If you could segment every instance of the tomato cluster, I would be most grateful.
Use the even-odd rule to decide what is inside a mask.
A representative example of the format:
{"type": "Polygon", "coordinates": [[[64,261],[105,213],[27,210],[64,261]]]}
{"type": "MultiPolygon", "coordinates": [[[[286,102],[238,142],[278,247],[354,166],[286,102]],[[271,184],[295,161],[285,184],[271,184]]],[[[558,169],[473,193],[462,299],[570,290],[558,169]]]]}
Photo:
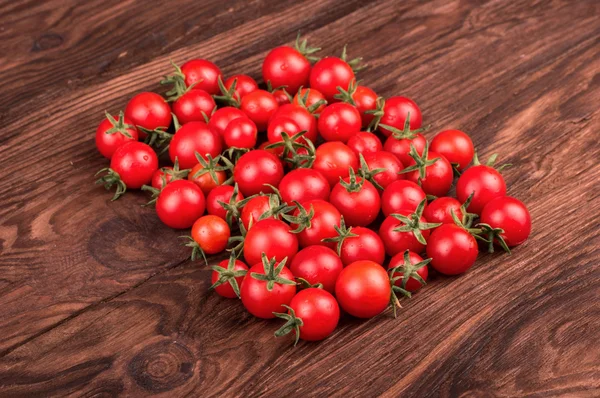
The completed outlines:
{"type": "Polygon", "coordinates": [[[261,68],[264,85],[248,75],[238,74],[225,79],[220,69],[209,60],[191,59],[160,82],[170,87],[163,96],[149,91],[135,95],[118,115],[107,114],[95,133],[98,151],[111,162],[97,182],[109,189],[116,185],[113,201],[132,188],[148,191],[159,219],[170,228],[192,229],[186,245],[192,248],[192,260],[230,250],[230,258],[212,267],[212,289],[225,298],[239,298],[249,312],[259,318],[283,318],[285,322],[275,335],[294,333],[296,340],[323,340],[336,329],[341,310],[357,318],[375,317],[391,304],[395,312],[401,296],[409,297],[426,284],[430,270],[449,276],[466,272],[475,262],[482,242],[491,252],[497,245],[507,250],[527,240],[531,227],[530,213],[522,202],[508,195],[501,168],[494,168],[495,155],[485,164],[480,164],[470,136],[459,130],[443,130],[428,141],[420,107],[411,99],[403,96],[382,97],[356,81],[361,59],[347,60],[345,47],[340,57],[316,58],[316,50],[297,38],[295,46],[279,46],[268,53],[261,68]],[[457,175],[456,198],[448,196],[457,175]]]}

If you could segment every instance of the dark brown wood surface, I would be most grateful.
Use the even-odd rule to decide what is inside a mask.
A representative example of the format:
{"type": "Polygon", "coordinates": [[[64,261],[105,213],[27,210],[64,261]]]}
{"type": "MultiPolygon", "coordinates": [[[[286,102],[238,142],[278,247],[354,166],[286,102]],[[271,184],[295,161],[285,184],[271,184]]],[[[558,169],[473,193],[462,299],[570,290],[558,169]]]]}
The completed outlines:
{"type": "Polygon", "coordinates": [[[107,0],[75,1],[2,1],[0,8],[0,396],[236,396],[566,396],[600,396],[600,3],[594,0],[428,1],[200,1],[156,2],[107,0]],[[326,342],[291,345],[290,339],[272,337],[278,323],[253,319],[237,301],[228,301],[208,292],[210,270],[187,260],[188,250],[180,245],[179,232],[163,227],[151,209],[140,207],[146,196],[134,192],[111,204],[109,194],[94,184],[93,174],[107,164],[95,150],[93,133],[105,110],[118,111],[135,92],[160,89],[157,80],[170,71],[169,58],[178,63],[193,57],[211,58],[228,74],[244,71],[259,79],[261,60],[272,46],[292,42],[298,30],[330,54],[339,53],[346,42],[351,56],[363,55],[371,67],[360,76],[382,96],[402,94],[416,99],[434,132],[454,126],[470,133],[482,157],[498,152],[501,160],[514,165],[504,173],[511,193],[528,204],[533,218],[532,237],[510,255],[484,254],[467,274],[456,278],[438,277],[404,306],[395,320],[389,311],[367,322],[344,317],[338,330],[326,342]]]}

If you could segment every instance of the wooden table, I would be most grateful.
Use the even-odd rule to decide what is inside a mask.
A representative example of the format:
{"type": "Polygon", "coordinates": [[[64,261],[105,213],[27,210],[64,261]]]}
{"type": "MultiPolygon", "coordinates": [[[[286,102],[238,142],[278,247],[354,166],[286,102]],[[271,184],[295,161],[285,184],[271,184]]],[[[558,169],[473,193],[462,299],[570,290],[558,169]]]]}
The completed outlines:
{"type": "Polygon", "coordinates": [[[9,397],[62,395],[107,396],[308,396],[596,396],[600,395],[600,178],[600,2],[593,0],[563,1],[350,1],[272,2],[180,1],[152,7],[145,1],[92,0],[84,1],[0,1],[0,173],[0,395],[9,397]],[[371,67],[360,76],[382,96],[404,94],[417,100],[434,132],[451,127],[469,131],[482,157],[500,152],[500,160],[515,165],[504,173],[511,194],[526,202],[534,219],[532,237],[510,255],[484,254],[467,274],[456,278],[438,277],[404,306],[396,320],[389,311],[367,322],[345,317],[335,334],[323,343],[292,346],[291,339],[272,337],[278,323],[253,319],[237,301],[228,301],[208,292],[210,269],[187,259],[189,252],[177,237],[183,233],[162,226],[152,209],[139,207],[147,200],[143,193],[129,193],[117,202],[94,182],[94,173],[107,164],[94,147],[94,131],[105,110],[116,112],[138,91],[159,89],[158,80],[170,71],[169,58],[178,63],[197,56],[214,60],[227,75],[246,71],[258,79],[263,56],[275,45],[292,42],[299,30],[327,54],[337,54],[347,42],[350,56],[362,55],[371,67]]]}

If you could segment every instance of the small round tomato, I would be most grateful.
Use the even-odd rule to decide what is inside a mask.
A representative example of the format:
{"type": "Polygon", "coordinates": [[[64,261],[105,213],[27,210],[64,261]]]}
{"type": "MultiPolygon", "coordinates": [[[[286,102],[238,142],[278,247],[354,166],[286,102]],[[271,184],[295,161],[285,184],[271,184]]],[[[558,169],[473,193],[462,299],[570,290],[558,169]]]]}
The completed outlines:
{"type": "Polygon", "coordinates": [[[263,192],[266,193],[272,192],[272,190],[267,184],[271,185],[277,188],[284,174],[284,170],[281,162],[277,156],[272,153],[265,150],[253,150],[242,155],[235,166],[233,173],[234,180],[239,186],[240,190],[245,196],[249,196],[263,192]]]}
{"type": "Polygon", "coordinates": [[[231,148],[229,147],[251,149],[255,147],[257,141],[258,131],[255,123],[247,117],[241,117],[231,121],[224,130],[223,135],[226,147],[231,148]]]}
{"type": "Polygon", "coordinates": [[[415,147],[417,153],[422,156],[422,154],[427,142],[425,138],[422,134],[418,133],[411,136],[414,138],[395,138],[397,137],[402,137],[398,135],[392,135],[387,138],[384,145],[384,151],[394,154],[402,163],[405,166],[413,160],[409,154],[410,152],[411,145],[415,147]]]}
{"type": "MultiPolygon", "coordinates": [[[[224,220],[227,220],[227,210],[220,202],[227,204],[232,203],[232,198],[235,192],[235,187],[228,185],[219,185],[211,190],[206,199],[206,205],[208,214],[217,216],[224,220]]],[[[245,198],[239,191],[233,201],[235,203],[240,202],[245,198]]]]}
{"type": "Polygon", "coordinates": [[[335,292],[336,297],[342,309],[351,315],[360,318],[370,318],[375,316],[385,310],[389,303],[391,294],[390,280],[386,271],[381,265],[371,261],[357,261],[344,268],[340,274],[336,283],[335,292]]]}
{"type": "Polygon", "coordinates": [[[295,234],[290,231],[290,227],[284,221],[268,218],[254,223],[247,233],[245,238],[244,247],[244,256],[248,264],[254,264],[260,262],[262,253],[269,258],[275,258],[278,262],[287,257],[289,261],[293,259],[298,250],[298,240],[295,234]]]}
{"type": "Polygon", "coordinates": [[[288,117],[294,121],[298,126],[300,131],[306,131],[303,137],[315,143],[317,139],[318,135],[317,121],[316,117],[305,108],[301,106],[293,104],[286,104],[279,108],[272,117],[272,120],[281,117],[288,117]]]}
{"type": "Polygon", "coordinates": [[[383,107],[383,114],[379,122],[379,130],[387,137],[391,136],[393,131],[383,126],[390,126],[397,129],[404,130],[406,119],[409,118],[409,126],[412,131],[420,128],[422,124],[422,115],[420,109],[414,101],[406,97],[398,96],[387,98],[383,107]]]}
{"type": "Polygon", "coordinates": [[[241,212],[240,218],[247,231],[250,227],[251,223],[253,224],[262,219],[267,218],[274,218],[279,219],[279,215],[283,208],[285,207],[280,204],[279,197],[275,194],[271,194],[267,195],[257,195],[249,199],[244,205],[241,212]]]}
{"type": "Polygon", "coordinates": [[[319,341],[324,339],[333,333],[339,321],[340,313],[339,305],[331,293],[319,288],[309,288],[298,293],[290,302],[288,309],[288,313],[277,313],[276,316],[287,321],[279,330],[275,332],[275,336],[279,337],[287,334],[293,330],[296,337],[295,344],[300,339],[307,341],[319,341]]]}
{"type": "Polygon", "coordinates": [[[439,226],[439,224],[430,223],[422,216],[424,201],[414,212],[402,210],[385,218],[380,227],[379,234],[383,242],[388,255],[393,256],[400,252],[408,250],[418,253],[423,251],[430,235],[430,230],[439,226]]]}
{"type": "Polygon", "coordinates": [[[315,159],[312,168],[321,172],[332,187],[339,181],[340,177],[344,178],[349,176],[349,167],[357,171],[359,167],[358,158],[348,146],[341,142],[327,142],[319,146],[315,152],[315,159]]]}
{"type": "MultiPolygon", "coordinates": [[[[172,118],[170,106],[162,96],[152,92],[144,92],[134,96],[127,104],[125,110],[125,118],[131,121],[136,127],[140,126],[149,130],[153,130],[162,127],[166,129],[170,126],[172,118]]],[[[139,136],[142,140],[146,135],[143,131],[139,131],[139,136]]]]}
{"type": "Polygon", "coordinates": [[[169,155],[173,164],[177,158],[182,169],[188,169],[193,167],[199,162],[195,154],[197,153],[206,160],[207,154],[215,158],[220,155],[222,148],[222,141],[218,134],[204,122],[191,122],[184,125],[176,132],[171,140],[169,147],[169,155]]]}
{"type": "Polygon", "coordinates": [[[209,255],[218,253],[224,250],[227,246],[231,233],[229,226],[222,218],[212,215],[206,215],[197,219],[192,225],[191,234],[192,238],[202,252],[209,255]]]}
{"type": "Polygon", "coordinates": [[[427,256],[431,258],[431,266],[437,271],[446,275],[457,275],[466,272],[474,263],[478,254],[478,247],[475,238],[466,230],[454,224],[444,224],[433,231],[427,242],[427,256]]]}
{"type": "MultiPolygon", "coordinates": [[[[404,180],[404,176],[401,172],[405,166],[392,154],[384,151],[379,151],[381,152],[369,153],[364,154],[363,157],[369,172],[380,169],[380,172],[373,174],[371,180],[379,189],[386,189],[391,184],[399,180],[404,180]]],[[[367,169],[362,171],[367,172],[367,169]]]]}
{"type": "Polygon", "coordinates": [[[338,87],[339,94],[336,95],[335,98],[353,105],[356,107],[360,114],[362,122],[362,127],[365,128],[369,126],[375,115],[371,111],[375,112],[377,110],[378,102],[378,96],[373,90],[365,86],[359,86],[354,79],[349,85],[347,90],[341,87],[338,87]]]}
{"type": "Polygon", "coordinates": [[[215,111],[210,117],[208,125],[221,136],[223,137],[226,129],[230,122],[235,119],[240,118],[246,118],[245,113],[238,109],[234,107],[224,107],[215,111]]]}
{"type": "Polygon", "coordinates": [[[203,90],[198,89],[194,89],[185,93],[172,104],[173,112],[181,125],[195,121],[202,122],[206,121],[205,116],[209,118],[216,105],[214,100],[210,94],[203,90]]]}
{"type": "Polygon", "coordinates": [[[453,170],[451,164],[444,156],[428,150],[427,145],[421,157],[417,157],[416,153],[413,155],[417,158],[406,164],[405,171],[412,168],[413,171],[406,172],[406,179],[419,184],[424,192],[427,194],[439,197],[446,195],[452,186],[453,180],[453,170]]]}
{"type": "Polygon", "coordinates": [[[337,249],[341,259],[342,263],[346,266],[356,261],[369,260],[381,265],[383,264],[385,257],[385,247],[379,235],[370,229],[363,227],[354,227],[346,228],[344,224],[340,228],[339,236],[330,240],[337,242],[337,249]]]}
{"type": "Polygon", "coordinates": [[[348,63],[340,58],[334,57],[325,57],[318,61],[313,67],[310,73],[310,87],[317,90],[323,94],[329,103],[334,102],[334,96],[338,93],[337,86],[345,88],[356,78],[354,72],[348,63]]]}
{"type": "Polygon", "coordinates": [[[194,84],[194,88],[203,90],[212,95],[220,94],[218,80],[222,75],[221,70],[213,63],[207,60],[199,59],[193,59],[188,61],[181,66],[181,71],[185,77],[185,85],[188,87],[194,84]]]}
{"type": "Polygon", "coordinates": [[[529,237],[531,230],[531,218],[528,209],[520,200],[507,196],[494,198],[486,204],[481,213],[480,223],[487,224],[493,228],[498,228],[504,231],[499,235],[505,242],[508,247],[513,247],[522,243],[529,237]]]}
{"type": "Polygon", "coordinates": [[[442,155],[452,164],[458,164],[458,170],[462,170],[466,168],[472,160],[474,155],[474,147],[471,138],[465,133],[459,130],[445,130],[436,135],[431,142],[431,150],[442,155]]]}
{"type": "Polygon", "coordinates": [[[279,105],[271,93],[264,90],[256,90],[250,93],[249,93],[241,99],[240,108],[246,115],[249,118],[255,123],[259,131],[266,131],[269,120],[278,109],[279,105]]]}
{"type": "Polygon", "coordinates": [[[211,157],[207,163],[202,158],[202,162],[195,165],[188,174],[188,179],[200,187],[205,195],[207,195],[216,187],[224,184],[227,179],[227,174],[224,167],[219,165],[218,160],[211,157]]]}
{"type": "Polygon", "coordinates": [[[347,103],[339,102],[327,106],[321,113],[318,122],[318,130],[325,141],[340,141],[346,143],[351,137],[360,132],[361,126],[361,119],[360,114],[355,107],[347,103]]]}
{"type": "Polygon", "coordinates": [[[160,191],[163,186],[163,175],[164,177],[164,183],[166,184],[170,182],[172,178],[172,174],[167,171],[171,171],[174,169],[171,167],[164,167],[159,169],[158,169],[153,173],[151,181],[151,186],[156,189],[160,191]]]}
{"type": "Polygon", "coordinates": [[[163,223],[172,228],[177,229],[182,229],[191,227],[197,219],[203,215],[205,210],[205,198],[200,188],[192,182],[187,180],[177,180],[171,182],[164,187],[160,193],[156,201],[156,211],[159,218],[163,223]]]}
{"type": "Polygon", "coordinates": [[[292,103],[298,105],[303,106],[309,109],[314,114],[320,114],[326,105],[326,101],[324,96],[320,92],[315,89],[306,88],[302,88],[296,94],[293,98],[292,103]],[[315,107],[320,101],[321,103],[319,106],[315,107]],[[314,110],[311,108],[316,108],[314,110]]]}
{"type": "Polygon", "coordinates": [[[243,280],[246,275],[249,267],[241,261],[236,259],[233,254],[229,259],[221,261],[218,266],[212,266],[213,271],[211,274],[211,289],[214,289],[216,293],[225,298],[238,298],[240,295],[240,287],[243,283],[243,280]]]}
{"type": "Polygon", "coordinates": [[[403,253],[399,253],[392,257],[388,266],[388,271],[397,268],[397,270],[393,273],[392,278],[398,278],[394,283],[395,285],[404,289],[409,292],[413,293],[419,290],[427,280],[428,276],[428,266],[429,260],[425,260],[415,252],[409,251],[408,250],[403,253]]]}
{"type": "Polygon", "coordinates": [[[287,93],[295,94],[301,86],[307,86],[308,84],[311,67],[310,61],[296,48],[288,46],[281,46],[275,48],[268,53],[262,65],[262,70],[263,80],[270,83],[272,87],[279,87],[286,86],[287,93]]]}
{"type": "Polygon", "coordinates": [[[411,181],[399,180],[389,185],[383,192],[381,198],[383,214],[387,217],[393,213],[396,213],[402,210],[415,211],[420,203],[424,200],[426,200],[426,194],[417,184],[411,181]]]}
{"type": "Polygon", "coordinates": [[[273,91],[272,92],[273,95],[280,107],[287,104],[291,104],[291,98],[289,94],[287,93],[286,89],[282,88],[283,89],[277,89],[273,91]]]}
{"type": "Polygon", "coordinates": [[[360,177],[357,178],[352,171],[350,176],[343,179],[334,186],[331,192],[330,201],[339,211],[344,218],[347,224],[351,226],[366,226],[372,223],[377,217],[381,208],[380,198],[379,193],[372,183],[360,177]]]}
{"type": "Polygon", "coordinates": [[[450,197],[439,197],[428,204],[424,211],[424,217],[430,222],[446,224],[453,224],[455,223],[452,217],[452,211],[460,221],[463,217],[462,204],[457,199],[450,197]]]}
{"type": "Polygon", "coordinates": [[[368,132],[358,132],[349,139],[347,143],[348,147],[354,151],[357,156],[360,154],[374,153],[382,151],[382,144],[379,138],[375,134],[368,132]]]}
{"type": "Polygon", "coordinates": [[[456,187],[456,195],[458,200],[464,203],[472,193],[473,195],[471,202],[467,209],[470,212],[480,214],[487,203],[496,198],[506,196],[506,184],[503,177],[497,170],[490,166],[484,165],[476,165],[469,168],[459,177],[456,187]]]}
{"type": "Polygon", "coordinates": [[[330,195],[330,187],[328,182],[321,172],[313,169],[300,168],[291,171],[284,176],[279,185],[279,191],[283,202],[290,204],[296,201],[301,203],[315,199],[328,200],[330,195]]]}
{"type": "MultiPolygon", "coordinates": [[[[267,138],[269,143],[271,144],[284,141],[281,133],[286,133],[290,137],[292,137],[301,131],[299,127],[295,121],[288,117],[283,116],[279,116],[272,119],[269,123],[267,131],[267,138]]],[[[284,150],[283,146],[282,147],[274,148],[275,152],[281,155],[284,150]]]]}
{"type": "Polygon", "coordinates": [[[299,251],[291,262],[290,269],[296,278],[301,278],[307,281],[309,284],[314,285],[321,283],[326,291],[333,293],[335,288],[335,283],[339,274],[343,268],[342,260],[338,256],[332,249],[324,246],[309,246],[299,251]]]}
{"type": "Polygon", "coordinates": [[[285,311],[284,305],[288,305],[296,293],[296,284],[293,276],[290,270],[284,266],[280,269],[278,269],[279,264],[272,260],[268,260],[263,255],[263,259],[250,268],[243,280],[241,288],[241,299],[244,306],[252,315],[264,319],[270,319],[275,317],[274,312],[281,312],[285,311]],[[257,278],[258,274],[262,276],[257,278]]]}
{"type": "Polygon", "coordinates": [[[232,76],[225,81],[224,85],[227,90],[230,90],[235,80],[236,85],[234,92],[234,99],[240,101],[243,97],[252,92],[258,90],[258,85],[256,81],[251,77],[247,75],[243,74],[237,74],[232,76]]]}
{"type": "Polygon", "coordinates": [[[121,112],[116,118],[107,113],[105,119],[101,122],[96,131],[95,140],[97,148],[102,155],[110,160],[116,150],[126,142],[138,140],[138,130],[133,124],[133,122],[125,118],[123,113],[121,112]]]}
{"type": "Polygon", "coordinates": [[[330,203],[319,199],[315,199],[299,204],[297,209],[293,212],[292,216],[282,216],[289,222],[293,232],[297,234],[301,248],[313,245],[323,245],[331,248],[335,247],[335,243],[331,242],[324,242],[323,239],[332,238],[338,235],[335,228],[340,226],[341,218],[340,212],[330,203]]]}

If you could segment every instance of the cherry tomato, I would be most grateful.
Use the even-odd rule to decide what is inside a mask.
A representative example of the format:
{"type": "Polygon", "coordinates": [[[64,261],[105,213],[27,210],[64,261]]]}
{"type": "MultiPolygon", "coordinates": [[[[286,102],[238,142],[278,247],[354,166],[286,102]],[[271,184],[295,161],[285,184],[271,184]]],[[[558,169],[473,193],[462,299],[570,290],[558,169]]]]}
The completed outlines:
{"type": "Polygon", "coordinates": [[[352,98],[361,116],[362,124],[363,128],[366,128],[371,122],[374,116],[371,114],[365,112],[371,111],[376,109],[376,104],[378,96],[373,90],[368,87],[360,85],[356,87],[356,91],[352,94],[352,98]]]}
{"type": "Polygon", "coordinates": [[[253,197],[243,206],[240,218],[245,228],[249,230],[251,222],[253,224],[263,218],[275,218],[279,219],[279,213],[283,210],[285,206],[282,206],[277,195],[275,194],[271,194],[267,195],[258,195],[253,197]]]}
{"type": "Polygon", "coordinates": [[[194,121],[205,122],[205,116],[209,118],[216,105],[214,100],[208,92],[198,89],[192,89],[181,96],[172,104],[173,112],[181,125],[194,121]]]}
{"type": "Polygon", "coordinates": [[[335,288],[335,284],[339,274],[343,268],[342,260],[338,256],[332,249],[324,246],[309,246],[299,251],[291,262],[290,269],[296,278],[303,278],[312,285],[321,283],[326,291],[333,293],[335,288]]]}
{"type": "Polygon", "coordinates": [[[313,114],[320,114],[326,105],[326,100],[322,93],[321,93],[315,89],[306,88],[302,88],[296,94],[293,98],[292,103],[296,105],[300,105],[305,107],[311,110],[313,114]],[[317,107],[313,110],[311,109],[320,101],[323,103],[317,107]]]}
{"type": "Polygon", "coordinates": [[[253,150],[242,155],[235,166],[233,173],[234,180],[239,186],[241,192],[246,196],[250,196],[261,192],[268,193],[273,190],[265,184],[269,184],[277,188],[283,176],[284,172],[282,164],[278,157],[272,153],[265,150],[253,150]]]}
{"type": "Polygon", "coordinates": [[[105,119],[101,122],[96,131],[95,140],[97,148],[102,155],[110,160],[116,150],[126,142],[138,140],[138,130],[133,124],[133,122],[124,117],[122,111],[116,118],[107,113],[105,119]]]}
{"type": "Polygon", "coordinates": [[[418,253],[422,253],[430,235],[430,230],[439,226],[440,224],[430,223],[422,216],[424,201],[414,212],[402,210],[385,218],[380,227],[379,234],[383,242],[388,255],[393,256],[403,251],[408,250],[418,253]],[[402,228],[402,230],[397,229],[402,228]]]}
{"type": "MultiPolygon", "coordinates": [[[[170,106],[162,96],[152,92],[144,92],[134,96],[127,104],[125,110],[125,118],[131,121],[133,125],[142,127],[149,130],[153,130],[159,127],[167,128],[170,126],[172,118],[170,106]]],[[[139,131],[139,138],[143,139],[147,136],[143,131],[139,131]]]]}
{"type": "Polygon", "coordinates": [[[455,224],[451,214],[452,210],[459,220],[462,220],[463,216],[462,205],[457,199],[450,197],[439,197],[428,204],[424,211],[424,217],[430,222],[446,224],[455,224]]]}
{"type": "Polygon", "coordinates": [[[184,125],[176,132],[171,140],[169,147],[169,155],[173,163],[177,157],[181,168],[186,169],[194,167],[199,162],[196,157],[196,153],[206,159],[207,154],[215,158],[220,155],[222,148],[222,141],[218,134],[210,126],[203,122],[191,122],[184,125]]]}
{"type": "Polygon", "coordinates": [[[423,286],[422,282],[426,282],[428,277],[428,272],[427,261],[424,261],[423,258],[416,253],[411,251],[405,251],[405,252],[397,254],[391,258],[388,268],[390,270],[397,267],[402,267],[392,274],[392,278],[401,277],[394,282],[395,285],[413,293],[417,291],[423,286]],[[405,282],[403,281],[405,273],[407,278],[405,282]]]}
{"type": "Polygon", "coordinates": [[[433,231],[427,242],[427,256],[431,258],[431,266],[437,271],[446,275],[457,275],[466,272],[474,263],[478,254],[478,247],[475,238],[466,230],[454,224],[444,224],[433,231]]]}
{"type": "Polygon", "coordinates": [[[409,154],[411,145],[413,145],[420,156],[422,154],[427,142],[425,138],[422,134],[418,133],[412,138],[397,138],[393,135],[389,136],[385,142],[384,147],[384,151],[394,154],[402,163],[405,166],[413,160],[409,154]]]}
{"type": "Polygon", "coordinates": [[[349,87],[350,82],[355,79],[355,75],[352,69],[348,63],[340,58],[334,57],[325,57],[317,62],[313,67],[310,73],[310,87],[317,90],[323,94],[329,103],[334,102],[334,97],[338,92],[337,87],[349,87]]]}
{"type": "MultiPolygon", "coordinates": [[[[398,96],[387,98],[383,110],[383,114],[379,122],[380,125],[388,125],[397,129],[403,129],[407,117],[410,113],[410,129],[415,130],[420,128],[422,124],[422,115],[420,109],[414,101],[406,97],[398,96]]],[[[393,132],[382,126],[378,129],[388,138],[393,132]]]]}
{"type": "Polygon", "coordinates": [[[330,187],[328,182],[321,172],[313,169],[300,168],[291,171],[284,176],[279,185],[279,191],[283,202],[290,204],[296,201],[301,203],[315,199],[328,200],[330,195],[330,187]]]}
{"type": "Polygon", "coordinates": [[[200,188],[192,182],[187,180],[177,180],[171,182],[164,187],[160,193],[156,201],[156,211],[159,218],[163,223],[172,228],[177,229],[182,229],[191,227],[197,219],[203,215],[205,210],[205,198],[200,188]]]}
{"type": "Polygon", "coordinates": [[[418,160],[419,164],[414,159],[406,165],[406,179],[419,184],[425,193],[438,197],[446,195],[452,186],[453,180],[453,172],[451,164],[444,156],[428,150],[427,145],[422,155],[418,160]],[[416,168],[415,170],[407,172],[412,168],[416,168]]]}
{"type": "Polygon", "coordinates": [[[195,89],[200,89],[205,91],[212,95],[215,95],[220,93],[218,82],[219,77],[222,77],[221,70],[213,63],[207,60],[199,59],[193,59],[181,65],[181,71],[185,76],[185,83],[187,87],[191,86],[193,83],[195,89]]]}
{"type": "MultiPolygon", "coordinates": [[[[220,202],[227,204],[229,204],[234,194],[235,188],[229,185],[220,185],[213,188],[207,196],[206,205],[208,214],[217,216],[224,220],[228,219],[227,218],[227,211],[220,202]]],[[[234,202],[238,202],[242,201],[245,197],[239,191],[234,201],[234,202]]]]}
{"type": "Polygon", "coordinates": [[[480,214],[487,203],[496,198],[506,196],[506,184],[501,174],[491,166],[483,165],[475,165],[464,171],[457,181],[456,190],[457,199],[461,202],[465,202],[471,193],[474,193],[471,202],[467,209],[470,212],[480,214]]]}
{"type": "Polygon", "coordinates": [[[362,154],[373,153],[382,151],[382,144],[379,138],[375,134],[368,132],[358,132],[349,139],[347,143],[348,147],[353,150],[356,155],[362,154]]]}
{"type": "Polygon", "coordinates": [[[354,172],[350,176],[343,179],[334,186],[331,192],[330,201],[339,211],[344,218],[347,224],[351,226],[366,226],[372,223],[377,217],[381,208],[380,198],[379,193],[372,183],[360,177],[355,177],[354,172]]]}
{"type": "Polygon", "coordinates": [[[273,91],[272,92],[273,95],[280,107],[287,104],[291,104],[290,97],[286,90],[282,88],[283,89],[277,89],[273,91]]]}
{"type": "Polygon", "coordinates": [[[280,263],[276,263],[265,258],[262,262],[258,262],[249,269],[243,280],[241,288],[241,299],[244,306],[252,315],[264,319],[270,319],[275,317],[274,312],[280,312],[285,311],[284,305],[288,305],[296,293],[296,285],[291,271],[280,263]]]}
{"type": "Polygon", "coordinates": [[[210,118],[208,125],[221,136],[224,136],[225,131],[230,122],[235,119],[240,118],[247,118],[244,112],[234,107],[224,107],[215,111],[210,118]]]}
{"type": "Polygon", "coordinates": [[[381,265],[383,264],[385,257],[385,248],[383,242],[377,233],[365,227],[355,227],[345,228],[345,224],[341,226],[339,236],[333,239],[337,242],[337,249],[341,259],[342,263],[346,266],[356,261],[369,260],[381,265]]]}
{"type": "Polygon", "coordinates": [[[234,98],[239,102],[243,97],[252,92],[258,90],[258,85],[256,81],[251,77],[247,75],[243,74],[237,74],[232,76],[225,81],[224,85],[227,90],[230,90],[235,80],[236,84],[234,94],[234,98]]]}
{"type": "Polygon", "coordinates": [[[255,123],[247,117],[240,117],[229,122],[223,133],[223,137],[225,142],[226,147],[230,147],[250,149],[254,148],[257,142],[258,130],[255,123]]]}
{"type": "MultiPolygon", "coordinates": [[[[270,144],[284,141],[282,137],[282,133],[284,132],[290,137],[292,137],[301,131],[299,127],[296,122],[289,117],[283,116],[279,116],[272,119],[269,123],[267,131],[267,137],[270,144]]],[[[274,149],[275,151],[280,157],[284,149],[283,147],[279,147],[274,149]]]]}
{"type": "Polygon", "coordinates": [[[391,292],[390,281],[386,270],[380,265],[371,261],[357,261],[344,268],[340,274],[336,283],[335,292],[336,297],[342,309],[351,315],[360,318],[370,318],[375,316],[382,312],[389,304],[391,292]]]}
{"type": "Polygon", "coordinates": [[[348,146],[341,142],[327,142],[321,145],[316,149],[314,162],[312,168],[321,172],[332,187],[339,181],[340,177],[344,178],[349,176],[349,168],[356,170],[359,168],[358,158],[348,146]]]}
{"type": "Polygon", "coordinates": [[[280,46],[270,51],[265,58],[262,67],[263,80],[270,83],[273,87],[277,87],[286,86],[287,93],[295,94],[301,86],[307,86],[311,67],[309,60],[297,49],[289,46],[280,46]]]}
{"type": "Polygon", "coordinates": [[[287,257],[288,261],[293,259],[298,250],[298,240],[295,234],[290,231],[290,227],[284,221],[273,219],[264,219],[253,224],[246,234],[244,246],[244,256],[248,264],[254,264],[260,262],[262,253],[263,253],[269,258],[275,258],[278,262],[287,257]]]}
{"type": "Polygon", "coordinates": [[[211,288],[215,290],[216,293],[225,298],[236,298],[240,296],[240,287],[243,283],[243,280],[246,275],[249,267],[241,261],[236,259],[235,256],[231,256],[229,260],[223,260],[216,266],[212,267],[213,271],[211,274],[211,288]]]}
{"type": "Polygon", "coordinates": [[[172,175],[168,172],[166,171],[169,171],[173,169],[172,167],[164,167],[159,169],[158,169],[153,173],[151,181],[151,186],[156,189],[160,191],[162,189],[163,185],[163,175],[165,183],[169,183],[172,179],[172,175]]]}
{"type": "Polygon", "coordinates": [[[389,185],[383,192],[381,197],[382,209],[383,213],[386,217],[402,210],[407,210],[412,212],[416,210],[420,202],[426,199],[426,194],[417,184],[411,181],[399,180],[389,185]]]}
{"type": "Polygon", "coordinates": [[[334,227],[340,227],[341,217],[340,212],[330,203],[319,199],[315,199],[303,203],[293,212],[292,216],[283,216],[286,220],[290,222],[290,226],[297,235],[301,247],[305,247],[313,245],[323,245],[332,248],[336,246],[333,242],[323,242],[323,239],[332,238],[338,235],[334,227]]]}
{"type": "Polygon", "coordinates": [[[474,147],[471,138],[465,133],[459,130],[446,130],[437,134],[431,142],[431,150],[442,155],[452,164],[458,164],[458,170],[462,170],[466,168],[472,160],[474,153],[474,147]]]}
{"type": "Polygon", "coordinates": [[[241,101],[240,108],[246,115],[249,118],[255,123],[259,131],[266,131],[269,120],[278,109],[279,105],[271,93],[264,90],[256,90],[244,96],[241,101]]]}
{"type": "Polygon", "coordinates": [[[272,120],[281,117],[288,117],[294,121],[298,126],[300,131],[306,131],[304,138],[311,140],[314,144],[318,136],[317,121],[315,115],[311,114],[308,110],[301,106],[293,104],[288,104],[280,107],[272,117],[272,120]]]}
{"type": "Polygon", "coordinates": [[[209,162],[199,163],[192,168],[188,175],[188,179],[200,187],[204,194],[207,195],[216,187],[224,184],[227,179],[227,174],[223,167],[218,164],[212,157],[209,162]]]}
{"type": "Polygon", "coordinates": [[[287,321],[275,334],[276,338],[282,336],[293,330],[296,337],[296,343],[301,339],[307,341],[319,341],[324,339],[333,333],[339,321],[340,313],[339,305],[331,293],[319,288],[310,288],[300,292],[294,296],[289,305],[288,313],[277,313],[276,316],[287,321]]]}
{"type": "Polygon", "coordinates": [[[197,219],[192,225],[191,234],[193,239],[205,254],[215,254],[225,250],[227,246],[231,233],[229,226],[222,218],[212,215],[206,215],[197,219]]]}
{"type": "Polygon", "coordinates": [[[339,102],[327,106],[321,113],[318,122],[318,130],[325,141],[340,141],[346,143],[351,137],[360,132],[361,124],[360,114],[355,107],[347,103],[339,102]]]}
{"type": "Polygon", "coordinates": [[[529,237],[531,230],[531,218],[527,207],[518,199],[508,196],[494,198],[486,204],[481,213],[481,217],[480,222],[490,225],[493,228],[499,228],[505,231],[499,235],[504,239],[508,247],[513,247],[522,243],[529,237]]]}
{"type": "Polygon", "coordinates": [[[373,175],[372,180],[378,187],[385,189],[396,181],[405,179],[404,175],[400,173],[404,168],[402,163],[392,154],[384,151],[372,153],[367,153],[363,155],[364,160],[370,172],[379,168],[382,171],[373,175]]]}

